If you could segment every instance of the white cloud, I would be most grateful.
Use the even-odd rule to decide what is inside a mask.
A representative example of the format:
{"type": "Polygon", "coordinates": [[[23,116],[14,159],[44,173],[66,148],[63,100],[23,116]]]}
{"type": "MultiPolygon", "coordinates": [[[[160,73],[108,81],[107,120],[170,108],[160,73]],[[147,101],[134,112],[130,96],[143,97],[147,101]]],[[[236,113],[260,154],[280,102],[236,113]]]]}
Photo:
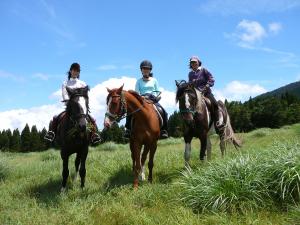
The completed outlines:
{"type": "Polygon", "coordinates": [[[266,92],[268,91],[265,88],[258,84],[252,84],[244,83],[240,81],[232,81],[226,85],[224,89],[220,90],[215,90],[214,93],[217,99],[224,101],[226,99],[230,101],[243,101],[247,100],[251,96],[253,97],[266,92]]]}
{"type": "Polygon", "coordinates": [[[268,25],[269,31],[269,32],[274,34],[278,34],[279,32],[282,28],[282,24],[281,23],[277,23],[273,22],[275,23],[271,23],[268,25]]]}
{"type": "Polygon", "coordinates": [[[234,32],[230,34],[225,34],[225,37],[233,40],[238,46],[249,49],[253,49],[259,46],[263,41],[265,39],[271,35],[275,35],[279,33],[282,28],[282,27],[281,23],[275,22],[268,24],[268,28],[266,29],[263,25],[256,21],[252,21],[244,19],[238,23],[234,32]]]}
{"type": "Polygon", "coordinates": [[[267,36],[265,29],[263,28],[261,24],[255,21],[242,20],[239,24],[238,23],[237,29],[241,31],[238,35],[238,36],[240,40],[241,41],[245,43],[254,43],[258,41],[260,41],[265,37],[267,36]]]}
{"type": "MultiPolygon", "coordinates": [[[[27,122],[29,126],[36,125],[38,129],[42,129],[44,127],[48,128],[48,124],[51,118],[59,113],[64,109],[64,105],[61,103],[51,105],[47,105],[26,109],[19,109],[0,112],[0,130],[9,128],[12,129],[19,128],[19,131],[23,129],[27,122]]],[[[96,118],[99,128],[102,128],[103,126],[104,115],[106,110],[106,98],[108,93],[106,87],[111,88],[117,88],[124,84],[124,90],[135,89],[136,78],[133,78],[124,76],[120,78],[112,78],[101,83],[91,88],[89,95],[90,97],[90,108],[92,116],[96,118]]],[[[161,88],[162,94],[162,98],[160,102],[165,109],[170,113],[176,110],[175,99],[175,93],[161,88]]],[[[57,90],[49,96],[60,101],[61,99],[61,90],[57,90]]]]}
{"type": "Polygon", "coordinates": [[[33,78],[37,78],[45,81],[49,80],[49,76],[45,74],[41,73],[36,73],[32,75],[33,78]]]}
{"type": "Polygon", "coordinates": [[[25,81],[24,77],[17,75],[7,72],[3,71],[0,70],[0,78],[4,78],[12,80],[18,82],[23,82],[25,81]]]}
{"type": "Polygon", "coordinates": [[[117,66],[109,64],[110,65],[102,65],[97,68],[97,70],[104,71],[112,70],[116,70],[117,68],[117,66]]]}
{"type": "Polygon", "coordinates": [[[51,118],[63,110],[63,106],[58,104],[53,104],[55,105],[45,105],[37,107],[35,107],[27,109],[21,109],[11,110],[3,112],[0,112],[0,119],[1,121],[0,126],[0,130],[11,128],[9,129],[14,129],[18,128],[21,131],[25,126],[27,122],[30,127],[36,125],[39,130],[40,130],[44,127],[48,128],[48,124],[51,118]]]}
{"type": "Polygon", "coordinates": [[[202,2],[200,6],[199,10],[204,13],[212,14],[229,15],[233,15],[240,14],[249,15],[263,13],[263,14],[267,13],[282,12],[296,8],[300,6],[300,0],[275,0],[277,1],[269,0],[249,0],[245,1],[237,0],[207,0],[202,2]]]}

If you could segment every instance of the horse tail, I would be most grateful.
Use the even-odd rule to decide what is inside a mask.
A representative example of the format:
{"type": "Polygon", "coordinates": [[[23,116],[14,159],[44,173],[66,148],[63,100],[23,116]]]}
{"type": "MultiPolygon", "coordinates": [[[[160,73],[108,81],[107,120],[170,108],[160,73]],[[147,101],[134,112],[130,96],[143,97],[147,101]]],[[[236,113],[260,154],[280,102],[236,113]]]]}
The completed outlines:
{"type": "Polygon", "coordinates": [[[234,146],[237,149],[241,147],[242,145],[242,141],[236,137],[236,136],[231,125],[230,117],[226,108],[226,107],[223,102],[219,101],[218,100],[218,104],[221,108],[221,109],[224,119],[225,124],[224,127],[221,132],[221,140],[225,142],[231,142],[234,146]]]}

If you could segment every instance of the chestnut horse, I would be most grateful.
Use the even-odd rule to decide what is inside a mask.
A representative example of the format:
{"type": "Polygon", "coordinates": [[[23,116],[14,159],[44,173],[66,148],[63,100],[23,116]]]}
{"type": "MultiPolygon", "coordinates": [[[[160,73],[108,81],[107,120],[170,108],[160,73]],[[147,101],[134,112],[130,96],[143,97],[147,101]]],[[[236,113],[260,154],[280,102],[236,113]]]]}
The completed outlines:
{"type": "Polygon", "coordinates": [[[110,128],[113,123],[119,121],[127,116],[132,116],[132,129],[130,139],[130,147],[133,166],[134,178],[134,188],[138,187],[139,175],[141,180],[145,180],[145,175],[144,166],[148,154],[150,151],[148,166],[149,172],[148,181],[152,183],[152,171],[154,164],[153,162],[155,153],[157,148],[157,143],[160,133],[160,125],[157,113],[152,103],[142,97],[136,92],[131,90],[127,91],[123,90],[124,85],[119,88],[113,89],[111,90],[107,88],[109,93],[107,97],[107,111],[105,115],[104,124],[104,128],[110,128]],[[141,156],[141,150],[144,145],[144,148],[141,156]]]}
{"type": "MultiPolygon", "coordinates": [[[[201,143],[200,154],[199,156],[200,160],[204,160],[206,155],[207,150],[208,159],[210,159],[211,153],[211,147],[209,138],[208,133],[214,123],[211,118],[211,113],[212,107],[209,99],[205,98],[199,90],[195,88],[193,84],[183,80],[179,82],[175,81],[177,88],[176,97],[176,101],[179,102],[179,110],[182,116],[184,123],[184,129],[185,151],[184,156],[186,165],[189,165],[189,162],[191,150],[191,141],[193,137],[199,138],[201,143]]],[[[225,106],[221,101],[218,101],[219,115],[219,123],[223,124],[221,130],[218,129],[215,124],[215,129],[220,138],[220,148],[223,157],[226,149],[226,142],[231,142],[236,148],[241,146],[241,141],[237,139],[231,126],[230,119],[229,115],[225,106]]]]}

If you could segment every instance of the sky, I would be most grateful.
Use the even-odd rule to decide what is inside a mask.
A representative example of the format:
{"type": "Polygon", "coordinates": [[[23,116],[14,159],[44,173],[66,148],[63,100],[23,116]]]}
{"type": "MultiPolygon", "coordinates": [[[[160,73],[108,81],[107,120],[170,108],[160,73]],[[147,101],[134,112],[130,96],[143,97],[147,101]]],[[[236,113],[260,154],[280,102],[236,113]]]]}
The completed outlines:
{"type": "Polygon", "coordinates": [[[68,69],[74,61],[81,64],[81,77],[90,87],[90,100],[91,114],[96,118],[99,128],[103,128],[103,119],[106,108],[105,101],[107,94],[106,87],[115,88],[125,84],[125,89],[133,89],[137,78],[141,77],[139,65],[142,60],[147,59],[153,63],[153,71],[162,91],[161,103],[171,115],[177,108],[175,101],[175,80],[187,79],[189,58],[194,55],[199,56],[204,66],[213,74],[215,81],[213,92],[217,99],[223,99],[242,101],[300,79],[300,31],[299,27],[300,17],[300,0],[197,0],[156,0],[152,1],[130,0],[101,1],[93,0],[0,0],[0,79],[1,83],[0,94],[0,129],[23,129],[27,122],[29,126],[36,125],[40,129],[47,127],[50,119],[65,108],[61,102],[61,85],[66,78],[68,69]]]}

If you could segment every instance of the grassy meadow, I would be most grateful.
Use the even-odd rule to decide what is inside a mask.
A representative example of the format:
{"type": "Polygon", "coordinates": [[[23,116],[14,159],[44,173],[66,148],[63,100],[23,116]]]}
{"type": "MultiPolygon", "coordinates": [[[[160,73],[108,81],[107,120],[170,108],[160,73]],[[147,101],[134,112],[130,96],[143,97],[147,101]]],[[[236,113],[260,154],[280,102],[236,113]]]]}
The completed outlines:
{"type": "MultiPolygon", "coordinates": [[[[155,157],[153,175],[153,185],[146,181],[140,184],[139,190],[133,190],[132,185],[133,176],[129,146],[110,143],[106,143],[90,150],[87,161],[86,187],[82,190],[79,181],[74,182],[69,178],[67,192],[60,193],[62,163],[58,150],[53,150],[37,153],[16,153],[0,152],[0,224],[7,225],[24,224],[87,224],[91,225],[96,224],[112,225],[117,224],[165,224],[169,225],[216,224],[262,224],[300,224],[300,208],[299,204],[300,182],[300,123],[278,129],[259,129],[246,134],[237,134],[243,140],[243,146],[238,152],[229,144],[226,156],[222,160],[216,135],[212,135],[212,161],[203,163],[199,162],[199,141],[194,139],[192,145],[191,168],[187,170],[184,166],[183,152],[184,146],[183,139],[175,139],[171,138],[159,141],[158,147],[155,157]]],[[[69,160],[69,169],[72,177],[74,173],[74,155],[69,160]]]]}

